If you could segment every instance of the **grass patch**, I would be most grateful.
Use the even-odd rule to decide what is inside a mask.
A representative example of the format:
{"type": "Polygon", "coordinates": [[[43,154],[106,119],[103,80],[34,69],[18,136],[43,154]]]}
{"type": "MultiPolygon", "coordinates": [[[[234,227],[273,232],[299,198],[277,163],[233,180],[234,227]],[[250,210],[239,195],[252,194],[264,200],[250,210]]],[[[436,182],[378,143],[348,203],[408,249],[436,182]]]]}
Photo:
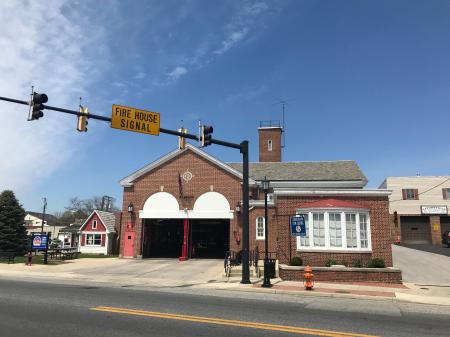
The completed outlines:
{"type": "MultiPolygon", "coordinates": [[[[41,265],[44,264],[44,256],[42,255],[33,255],[32,260],[32,264],[37,264],[41,265]]],[[[24,264],[27,262],[28,258],[25,256],[16,256],[14,260],[14,264],[24,264]]],[[[48,265],[55,265],[62,264],[60,263],[62,262],[49,259],[48,260],[48,265]]],[[[0,263],[7,264],[8,264],[8,260],[6,259],[0,259],[0,263]]],[[[12,261],[11,264],[13,264],[12,261]]]]}

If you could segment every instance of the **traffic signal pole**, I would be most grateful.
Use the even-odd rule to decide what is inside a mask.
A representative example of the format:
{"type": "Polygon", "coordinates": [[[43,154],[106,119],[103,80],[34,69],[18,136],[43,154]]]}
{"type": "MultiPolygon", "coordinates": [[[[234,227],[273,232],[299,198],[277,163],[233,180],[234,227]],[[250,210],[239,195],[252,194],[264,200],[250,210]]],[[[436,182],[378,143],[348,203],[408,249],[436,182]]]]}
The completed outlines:
{"type": "MultiPolygon", "coordinates": [[[[232,148],[239,149],[242,154],[243,167],[242,198],[243,205],[242,216],[242,266],[242,275],[241,284],[250,284],[249,247],[249,163],[249,142],[246,140],[238,144],[211,138],[209,143],[232,148]]],[[[102,121],[111,122],[111,118],[104,116],[90,113],[88,114],[78,111],[51,106],[43,104],[42,107],[43,109],[61,112],[78,116],[85,116],[89,119],[101,120],[102,121]]],[[[163,128],[159,128],[160,133],[178,136],[198,141],[201,141],[201,136],[163,128]]],[[[0,96],[0,101],[5,101],[29,106],[30,102],[0,96]]]]}

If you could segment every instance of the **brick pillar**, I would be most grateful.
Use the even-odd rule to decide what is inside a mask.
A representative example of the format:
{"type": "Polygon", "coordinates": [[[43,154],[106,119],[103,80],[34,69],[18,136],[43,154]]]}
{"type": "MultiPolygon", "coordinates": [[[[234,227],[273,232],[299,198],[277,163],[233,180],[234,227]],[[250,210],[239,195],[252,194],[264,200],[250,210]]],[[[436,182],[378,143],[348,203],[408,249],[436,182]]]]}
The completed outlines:
{"type": "Polygon", "coordinates": [[[442,244],[441,231],[440,220],[440,216],[430,216],[431,237],[433,246],[434,245],[440,245],[442,244]]]}

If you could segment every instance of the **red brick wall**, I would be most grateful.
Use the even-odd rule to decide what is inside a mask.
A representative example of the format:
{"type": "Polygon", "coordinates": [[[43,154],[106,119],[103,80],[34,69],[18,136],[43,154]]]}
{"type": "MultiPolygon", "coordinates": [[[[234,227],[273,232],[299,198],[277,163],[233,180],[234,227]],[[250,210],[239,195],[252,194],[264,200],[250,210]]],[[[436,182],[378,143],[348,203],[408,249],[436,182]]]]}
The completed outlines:
{"type": "Polygon", "coordinates": [[[282,157],[281,150],[281,146],[282,128],[266,128],[268,129],[263,128],[258,130],[259,132],[259,162],[281,162],[282,157]],[[268,139],[272,140],[272,151],[268,151],[268,139]]]}
{"type": "MultiPolygon", "coordinates": [[[[402,283],[402,276],[400,270],[385,271],[369,270],[365,268],[358,271],[356,270],[348,271],[338,270],[330,268],[329,270],[320,270],[313,268],[314,281],[331,282],[349,281],[356,282],[371,282],[394,283],[402,283]]],[[[281,279],[285,280],[302,281],[304,280],[303,274],[304,274],[303,268],[296,270],[287,270],[280,267],[279,274],[281,279]]]]}
{"type": "Polygon", "coordinates": [[[106,230],[103,224],[97,215],[97,214],[94,213],[85,226],[81,229],[83,233],[84,232],[88,232],[90,231],[97,232],[105,232],[106,230]],[[97,222],[97,228],[95,229],[91,228],[93,223],[95,219],[97,222]]]}
{"type": "MultiPolygon", "coordinates": [[[[213,191],[223,194],[227,199],[233,211],[236,205],[242,198],[242,193],[241,184],[238,178],[232,175],[189,150],[184,153],[138,179],[134,182],[134,186],[124,188],[123,202],[122,233],[121,237],[123,238],[125,229],[128,222],[132,222],[136,231],[135,256],[140,256],[142,249],[142,219],[139,219],[139,215],[138,211],[142,209],[146,200],[153,194],[161,191],[161,185],[164,191],[170,193],[177,199],[181,210],[185,207],[191,210],[197,198],[204,193],[211,191],[210,186],[213,186],[213,191]],[[185,198],[181,199],[179,193],[179,174],[183,174],[188,169],[193,175],[192,181],[186,182],[182,179],[183,193],[185,198]],[[130,202],[134,205],[135,213],[133,217],[127,212],[127,208],[130,202]]],[[[240,234],[242,241],[242,228],[235,214],[235,218],[230,220],[230,245],[232,250],[238,250],[242,249],[236,243],[234,236],[235,231],[240,234]]],[[[123,245],[120,246],[120,254],[123,254],[123,245]]]]}
{"type": "Polygon", "coordinates": [[[391,233],[391,223],[388,208],[388,197],[343,197],[338,199],[352,202],[370,210],[371,239],[372,243],[372,254],[366,253],[300,252],[296,252],[296,239],[290,236],[288,224],[289,219],[289,215],[293,215],[300,204],[325,199],[320,197],[291,197],[279,196],[277,199],[276,218],[277,228],[276,232],[277,236],[271,239],[276,241],[279,263],[288,263],[289,259],[289,240],[292,240],[292,245],[291,256],[301,256],[304,265],[308,264],[314,266],[325,266],[327,260],[332,259],[338,262],[344,261],[351,264],[352,261],[359,260],[367,261],[372,258],[382,258],[385,262],[386,266],[392,266],[391,233]]]}

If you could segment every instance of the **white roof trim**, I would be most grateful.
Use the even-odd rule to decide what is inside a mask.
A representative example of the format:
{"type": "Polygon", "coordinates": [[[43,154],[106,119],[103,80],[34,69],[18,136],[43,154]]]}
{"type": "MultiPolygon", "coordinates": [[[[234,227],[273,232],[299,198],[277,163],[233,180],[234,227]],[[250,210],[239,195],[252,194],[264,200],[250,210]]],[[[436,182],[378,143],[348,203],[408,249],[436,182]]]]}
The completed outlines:
{"type": "Polygon", "coordinates": [[[293,188],[321,188],[325,189],[334,188],[363,188],[367,183],[363,180],[349,180],[333,181],[329,180],[317,181],[303,181],[299,180],[285,181],[270,180],[270,186],[274,188],[286,188],[284,189],[293,188]]]}
{"type": "MultiPolygon", "coordinates": [[[[249,200],[249,206],[252,207],[264,207],[265,205],[265,201],[263,200],[249,200]]],[[[268,207],[274,207],[275,205],[274,201],[272,200],[267,202],[268,207]]]]}
{"type": "Polygon", "coordinates": [[[230,210],[228,211],[204,211],[186,210],[172,211],[159,210],[155,211],[139,211],[139,218],[143,219],[147,218],[154,219],[233,219],[234,215],[234,211],[230,210]]]}
{"type": "Polygon", "coordinates": [[[97,212],[97,210],[94,210],[88,217],[82,225],[78,231],[78,232],[82,232],[84,227],[92,217],[95,214],[97,214],[97,216],[103,225],[106,230],[106,234],[107,233],[109,234],[110,232],[108,228],[104,222],[103,221],[101,217],[97,212]]]}
{"type": "MultiPolygon", "coordinates": [[[[191,150],[195,153],[216,165],[240,179],[243,179],[242,173],[234,169],[225,163],[219,160],[194,146],[188,143],[184,149],[177,149],[173,151],[153,162],[147,165],[128,176],[119,181],[120,185],[126,187],[132,186],[134,181],[138,178],[147,173],[162,165],[168,161],[176,157],[187,150],[191,150]]],[[[255,182],[251,179],[249,179],[249,183],[253,184],[255,182]]]]}
{"type": "Polygon", "coordinates": [[[392,190],[382,189],[361,189],[355,190],[351,189],[331,190],[302,190],[280,189],[274,189],[274,194],[278,196],[308,196],[312,195],[331,196],[335,195],[338,196],[372,196],[376,197],[389,196],[392,192],[392,190]]]}

